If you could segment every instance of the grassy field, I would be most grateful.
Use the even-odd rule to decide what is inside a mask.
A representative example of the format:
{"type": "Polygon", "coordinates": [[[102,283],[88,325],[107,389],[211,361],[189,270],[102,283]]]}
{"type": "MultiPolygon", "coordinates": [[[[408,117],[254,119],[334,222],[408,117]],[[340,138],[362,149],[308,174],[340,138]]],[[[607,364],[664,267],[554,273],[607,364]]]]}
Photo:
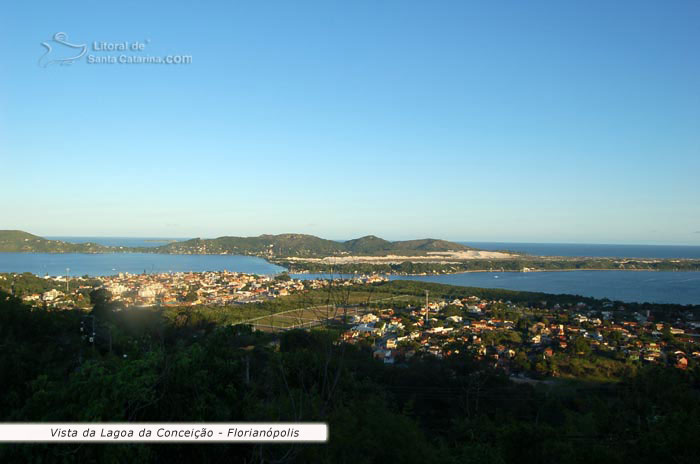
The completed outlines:
{"type": "Polygon", "coordinates": [[[277,306],[269,305],[265,308],[242,308],[240,313],[241,319],[235,323],[242,324],[250,324],[260,330],[284,330],[292,328],[306,328],[320,325],[325,321],[331,321],[342,323],[352,315],[362,314],[372,309],[376,309],[378,305],[390,305],[395,301],[415,300],[416,304],[421,304],[415,296],[395,294],[364,290],[353,290],[338,298],[320,294],[304,295],[288,297],[277,306]],[[290,309],[276,310],[291,305],[298,305],[290,309]],[[246,318],[245,314],[251,316],[246,318]]]}
{"type": "Polygon", "coordinates": [[[298,328],[308,328],[320,325],[325,321],[333,321],[341,323],[345,320],[345,315],[349,318],[354,315],[358,315],[368,311],[367,307],[353,306],[340,307],[336,306],[320,306],[313,308],[303,308],[260,317],[248,322],[255,328],[259,330],[272,330],[298,328]]]}
{"type": "Polygon", "coordinates": [[[187,314],[190,318],[207,320],[220,325],[252,324],[261,329],[267,328],[271,330],[313,326],[327,319],[336,319],[342,312],[340,308],[348,308],[348,315],[359,308],[376,307],[380,305],[391,305],[392,301],[403,302],[415,300],[415,304],[421,304],[420,297],[398,294],[391,289],[381,290],[375,286],[361,286],[337,287],[331,290],[321,289],[286,296],[266,301],[239,305],[214,306],[174,307],[165,309],[163,313],[165,318],[173,321],[187,314]]]}

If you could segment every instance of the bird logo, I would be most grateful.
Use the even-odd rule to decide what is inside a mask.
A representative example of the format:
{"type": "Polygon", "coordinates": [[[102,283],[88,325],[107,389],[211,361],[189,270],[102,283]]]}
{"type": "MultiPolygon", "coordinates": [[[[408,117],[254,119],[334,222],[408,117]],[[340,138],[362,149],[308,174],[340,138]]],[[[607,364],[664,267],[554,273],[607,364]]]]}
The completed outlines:
{"type": "Polygon", "coordinates": [[[46,48],[46,52],[40,57],[38,65],[45,68],[52,64],[69,65],[84,56],[87,51],[87,45],[84,44],[80,45],[72,44],[67,41],[68,37],[66,33],[62,32],[58,32],[49,40],[41,43],[42,46],[46,48]]]}

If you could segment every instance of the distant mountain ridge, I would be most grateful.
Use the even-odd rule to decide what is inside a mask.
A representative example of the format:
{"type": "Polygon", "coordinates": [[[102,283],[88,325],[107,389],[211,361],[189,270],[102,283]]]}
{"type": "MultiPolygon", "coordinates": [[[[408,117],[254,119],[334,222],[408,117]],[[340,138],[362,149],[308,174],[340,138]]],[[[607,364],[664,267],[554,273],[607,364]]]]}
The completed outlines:
{"type": "Polygon", "coordinates": [[[118,251],[114,248],[92,243],[82,243],[78,244],[66,242],[58,240],[50,240],[19,230],[0,230],[0,252],[33,252],[56,253],[101,253],[118,251]]]}
{"type": "Polygon", "coordinates": [[[225,254],[252,254],[260,256],[280,257],[317,258],[332,256],[368,255],[375,256],[393,254],[399,254],[408,256],[423,255],[430,252],[465,251],[473,249],[457,243],[434,239],[426,239],[391,242],[372,235],[342,242],[338,242],[310,235],[300,234],[280,234],[278,235],[262,235],[255,237],[232,237],[226,236],[213,239],[194,239],[182,242],[177,242],[154,248],[154,251],[160,253],[225,254]]]}
{"type": "Polygon", "coordinates": [[[93,253],[134,252],[176,254],[238,254],[277,258],[319,258],[333,256],[354,256],[363,255],[378,256],[391,255],[418,256],[432,252],[465,251],[474,249],[461,244],[435,239],[424,239],[392,242],[370,235],[344,242],[339,242],[310,235],[293,233],[274,235],[265,234],[255,237],[243,237],[227,236],[211,239],[197,238],[179,242],[175,242],[156,247],[110,247],[92,243],[75,244],[58,240],[49,240],[20,230],[0,230],[0,252],[93,253]]]}

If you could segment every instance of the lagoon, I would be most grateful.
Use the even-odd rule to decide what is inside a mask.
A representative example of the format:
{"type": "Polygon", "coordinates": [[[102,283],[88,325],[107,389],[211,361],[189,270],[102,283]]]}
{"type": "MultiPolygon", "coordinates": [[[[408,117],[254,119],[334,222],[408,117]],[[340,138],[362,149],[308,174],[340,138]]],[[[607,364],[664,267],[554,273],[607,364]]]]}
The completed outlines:
{"type": "Polygon", "coordinates": [[[688,304],[700,304],[700,272],[695,271],[679,272],[635,271],[612,271],[583,271],[523,272],[481,272],[431,276],[397,276],[396,279],[417,280],[455,285],[505,289],[559,294],[563,293],[630,302],[638,302],[688,304]]]}
{"type": "Polygon", "coordinates": [[[54,276],[66,274],[66,269],[70,268],[69,275],[74,276],[88,275],[93,276],[115,275],[122,272],[136,274],[145,273],[224,271],[241,272],[253,274],[274,274],[284,271],[282,267],[272,264],[261,258],[249,256],[227,255],[176,255],[143,253],[67,254],[33,253],[0,253],[0,272],[28,272],[41,276],[49,275],[54,276]]]}
{"type": "MultiPolygon", "coordinates": [[[[389,276],[389,280],[413,280],[453,285],[561,294],[572,294],[597,298],[605,298],[627,302],[639,302],[685,304],[700,304],[700,272],[689,271],[684,272],[626,271],[563,271],[541,272],[474,272],[444,275],[416,276],[389,276]]],[[[329,276],[317,274],[292,274],[294,278],[309,279],[329,276]]]]}

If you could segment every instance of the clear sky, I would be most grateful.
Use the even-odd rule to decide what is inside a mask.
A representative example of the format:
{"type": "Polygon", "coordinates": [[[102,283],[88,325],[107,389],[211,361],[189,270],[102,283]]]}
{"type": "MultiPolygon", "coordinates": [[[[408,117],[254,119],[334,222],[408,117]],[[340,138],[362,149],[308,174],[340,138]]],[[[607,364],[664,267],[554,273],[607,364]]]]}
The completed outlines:
{"type": "Polygon", "coordinates": [[[338,239],[374,234],[390,239],[426,237],[480,241],[507,241],[700,244],[700,1],[483,1],[329,1],[169,2],[12,2],[3,4],[0,24],[0,229],[20,229],[42,235],[79,235],[201,237],[298,232],[338,239]],[[142,42],[144,51],[111,52],[115,56],[192,55],[190,64],[88,64],[88,55],[103,57],[111,53],[93,50],[93,42],[142,42]],[[39,61],[56,32],[65,32],[67,44],[88,45],[87,55],[67,65],[39,61]]]}

